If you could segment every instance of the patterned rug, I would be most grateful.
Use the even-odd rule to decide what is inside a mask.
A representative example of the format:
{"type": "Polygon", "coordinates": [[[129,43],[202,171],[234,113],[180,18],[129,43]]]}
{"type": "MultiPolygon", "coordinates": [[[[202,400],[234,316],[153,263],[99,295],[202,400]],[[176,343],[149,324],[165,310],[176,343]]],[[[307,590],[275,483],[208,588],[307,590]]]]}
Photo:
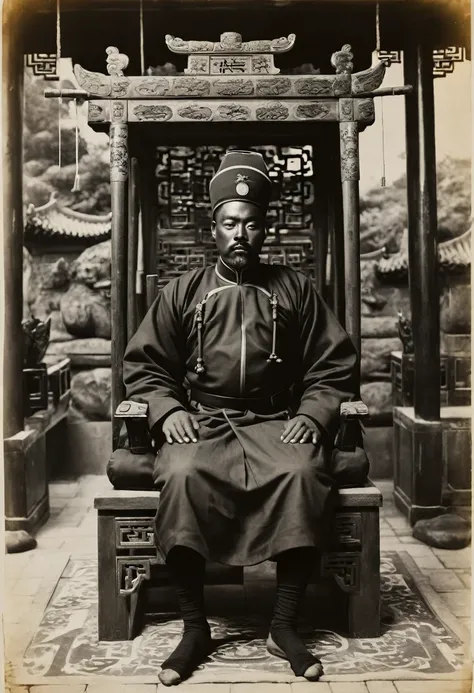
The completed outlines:
{"type": "MultiPolygon", "coordinates": [[[[129,642],[97,642],[97,579],[95,562],[88,560],[71,560],[66,568],[35,635],[25,653],[22,667],[24,672],[47,683],[49,677],[74,677],[88,675],[131,677],[156,676],[162,662],[179,641],[182,623],[176,617],[158,618],[146,624],[140,636],[129,642]]],[[[423,600],[405,566],[395,552],[382,555],[383,628],[381,637],[368,639],[348,639],[328,630],[302,630],[306,642],[322,659],[327,679],[333,674],[362,675],[368,678],[398,671],[404,679],[406,674],[425,675],[455,675],[463,666],[463,648],[458,638],[444,627],[423,600]]],[[[265,648],[261,622],[247,613],[241,617],[210,618],[213,636],[218,642],[218,647],[201,668],[201,673],[215,681],[215,674],[222,675],[237,670],[248,675],[266,672],[266,680],[282,680],[281,675],[292,674],[286,662],[268,654],[265,648]]]]}

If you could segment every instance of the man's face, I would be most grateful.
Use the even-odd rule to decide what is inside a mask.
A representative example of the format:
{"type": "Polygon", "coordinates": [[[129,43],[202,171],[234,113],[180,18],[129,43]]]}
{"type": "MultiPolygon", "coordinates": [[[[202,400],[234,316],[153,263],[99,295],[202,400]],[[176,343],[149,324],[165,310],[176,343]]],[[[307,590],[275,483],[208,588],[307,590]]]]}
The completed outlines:
{"type": "Polygon", "coordinates": [[[252,203],[244,201],[230,201],[221,205],[216,211],[214,220],[212,224],[212,235],[215,241],[220,255],[227,265],[236,270],[241,270],[256,262],[260,253],[266,235],[265,218],[260,208],[252,203]]]}

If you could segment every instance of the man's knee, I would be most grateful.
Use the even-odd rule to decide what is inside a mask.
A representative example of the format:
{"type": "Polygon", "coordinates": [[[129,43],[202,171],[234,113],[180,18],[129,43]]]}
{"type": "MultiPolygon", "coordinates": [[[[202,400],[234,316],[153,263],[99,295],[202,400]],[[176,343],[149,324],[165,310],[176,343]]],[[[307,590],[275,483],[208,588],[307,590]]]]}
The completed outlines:
{"type": "Polygon", "coordinates": [[[284,471],[289,478],[294,479],[301,479],[314,478],[314,474],[316,466],[313,456],[309,452],[307,444],[304,450],[296,449],[298,444],[291,445],[288,445],[289,451],[286,461],[284,471]]]}
{"type": "Polygon", "coordinates": [[[198,477],[199,470],[193,455],[186,454],[185,449],[182,454],[178,454],[178,450],[175,450],[172,459],[168,458],[164,464],[158,460],[157,467],[157,478],[162,483],[170,483],[174,485],[179,485],[186,484],[198,477]]]}

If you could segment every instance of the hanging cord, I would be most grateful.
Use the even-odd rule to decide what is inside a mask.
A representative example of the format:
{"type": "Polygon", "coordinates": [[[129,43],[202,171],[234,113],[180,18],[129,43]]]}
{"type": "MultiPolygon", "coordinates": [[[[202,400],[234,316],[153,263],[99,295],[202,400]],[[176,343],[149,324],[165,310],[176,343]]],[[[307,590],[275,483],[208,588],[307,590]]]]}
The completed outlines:
{"type": "Polygon", "coordinates": [[[385,149],[385,141],[384,118],[384,107],[383,96],[380,100],[381,108],[381,137],[382,143],[381,141],[382,147],[382,168],[381,187],[386,187],[386,172],[385,149]]]}
{"type": "Polygon", "coordinates": [[[379,53],[381,49],[380,23],[380,6],[378,1],[376,4],[376,49],[377,53],[379,53]]]}
{"type": "Polygon", "coordinates": [[[76,192],[80,190],[79,158],[79,131],[78,114],[78,110],[77,99],[74,100],[75,106],[75,167],[75,177],[72,192],[76,192]]]}
{"type": "Polygon", "coordinates": [[[61,136],[61,115],[62,103],[62,99],[63,98],[59,97],[58,102],[58,165],[60,169],[62,165],[62,160],[61,151],[62,147],[61,136]]]}
{"type": "Polygon", "coordinates": [[[144,29],[143,6],[143,0],[140,0],[140,55],[141,71],[141,75],[144,76],[145,74],[145,67],[144,44],[144,29]]]}
{"type": "Polygon", "coordinates": [[[273,325],[272,344],[272,353],[268,356],[267,362],[271,362],[282,363],[282,359],[277,356],[276,351],[277,326],[278,312],[278,297],[273,291],[270,298],[270,302],[272,309],[272,321],[273,325]]]}
{"type": "Polygon", "coordinates": [[[206,369],[205,368],[203,356],[202,331],[203,323],[203,303],[197,303],[195,310],[195,316],[197,327],[198,349],[198,354],[197,363],[194,369],[196,374],[200,375],[204,373],[206,369]]]}
{"type": "MultiPolygon", "coordinates": [[[[56,9],[56,69],[58,80],[58,88],[60,89],[61,85],[60,76],[61,50],[61,29],[60,6],[60,0],[57,0],[56,9]]],[[[61,122],[62,98],[61,95],[58,100],[58,165],[60,169],[62,165],[62,153],[61,130],[61,122]]]]}
{"type": "MultiPolygon", "coordinates": [[[[382,166],[381,187],[386,187],[386,173],[385,150],[385,140],[384,117],[384,110],[383,97],[381,97],[381,135],[382,143],[381,141],[382,151],[382,166]]],[[[381,49],[381,42],[380,19],[380,5],[378,1],[376,4],[376,51],[379,56],[381,49]]]]}
{"type": "Polygon", "coordinates": [[[136,280],[136,294],[141,296],[144,292],[143,283],[143,278],[145,273],[144,268],[144,258],[143,235],[143,231],[142,208],[140,203],[138,218],[138,240],[137,257],[136,280]]]}

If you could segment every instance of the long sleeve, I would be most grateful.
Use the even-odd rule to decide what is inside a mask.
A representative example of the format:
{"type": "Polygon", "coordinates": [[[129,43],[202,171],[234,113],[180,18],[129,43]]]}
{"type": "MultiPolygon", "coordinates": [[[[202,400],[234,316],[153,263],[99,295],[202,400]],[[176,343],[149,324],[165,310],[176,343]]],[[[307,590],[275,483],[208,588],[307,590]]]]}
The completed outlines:
{"type": "Polygon", "coordinates": [[[185,377],[185,369],[184,340],[179,318],[176,282],[172,282],[161,291],[126,348],[123,365],[124,380],[127,398],[149,404],[148,419],[150,428],[163,421],[173,410],[185,408],[186,397],[183,385],[185,377]]]}
{"type": "Polygon", "coordinates": [[[301,353],[300,393],[301,397],[297,413],[306,415],[315,420],[327,433],[331,441],[334,440],[339,424],[339,409],[342,402],[354,399],[358,391],[357,365],[358,361],[357,353],[351,340],[330,309],[314,289],[309,280],[305,279],[302,289],[301,304],[299,312],[301,353]]]}

